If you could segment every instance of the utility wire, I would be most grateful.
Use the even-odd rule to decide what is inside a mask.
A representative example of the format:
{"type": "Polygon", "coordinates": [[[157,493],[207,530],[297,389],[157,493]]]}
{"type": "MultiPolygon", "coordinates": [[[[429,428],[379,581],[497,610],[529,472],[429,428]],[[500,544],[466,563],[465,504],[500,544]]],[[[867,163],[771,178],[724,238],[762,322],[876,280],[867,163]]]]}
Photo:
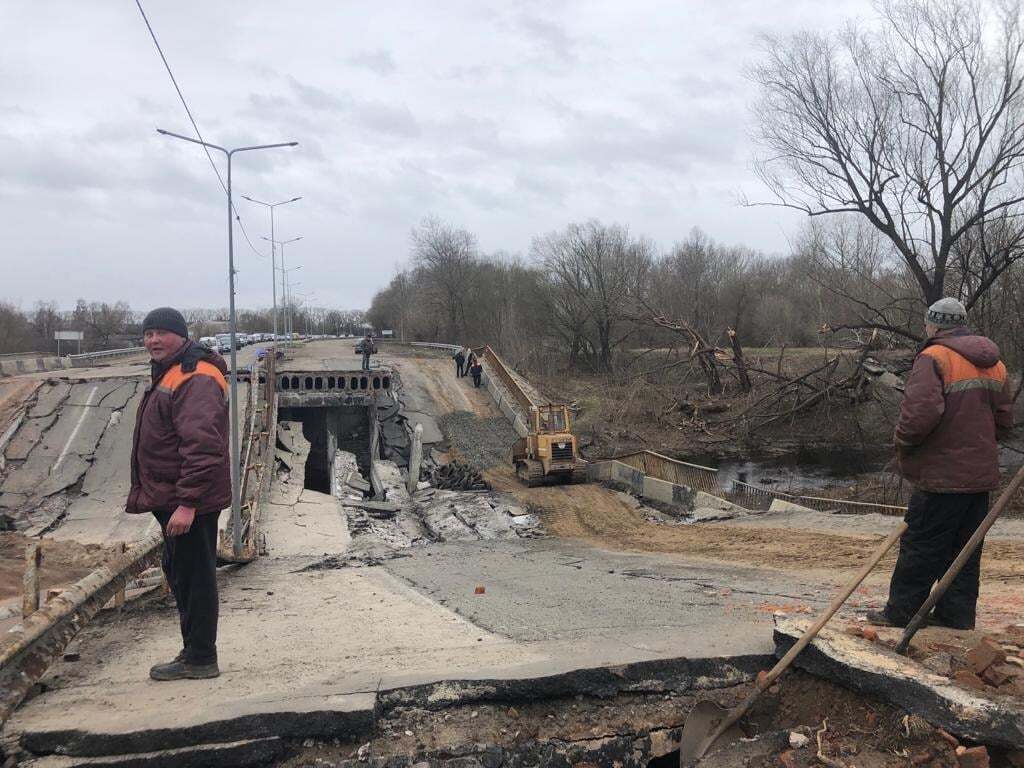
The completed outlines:
{"type": "MultiPolygon", "coordinates": [[[[141,0],[135,0],[137,6],[173,85],[199,141],[205,141],[195,119],[156,36],[155,32],[141,4],[141,0]]],[[[235,219],[248,245],[257,256],[265,259],[266,255],[257,250],[250,238],[245,228],[237,209],[232,200],[231,204],[235,219]]],[[[227,188],[222,176],[208,148],[204,144],[203,149],[226,196],[227,188]]]]}

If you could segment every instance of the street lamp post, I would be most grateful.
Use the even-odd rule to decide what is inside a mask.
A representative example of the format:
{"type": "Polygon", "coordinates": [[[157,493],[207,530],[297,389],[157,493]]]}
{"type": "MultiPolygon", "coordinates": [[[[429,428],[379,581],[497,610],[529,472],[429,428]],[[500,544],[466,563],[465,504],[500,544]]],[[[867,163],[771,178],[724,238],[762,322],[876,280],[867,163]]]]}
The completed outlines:
{"type": "Polygon", "coordinates": [[[270,241],[272,244],[271,261],[272,259],[272,286],[273,308],[273,325],[274,341],[276,345],[278,334],[278,315],[276,295],[276,286],[277,282],[275,252],[274,227],[274,208],[278,206],[295,202],[303,198],[300,196],[287,200],[271,203],[266,202],[243,195],[242,197],[250,202],[262,205],[268,208],[270,213],[270,222],[271,232],[270,241]]]}
{"type": "Polygon", "coordinates": [[[231,375],[230,382],[230,448],[231,460],[233,551],[235,557],[242,557],[242,535],[240,493],[240,444],[238,416],[236,338],[236,326],[233,248],[233,218],[234,210],[232,198],[232,158],[235,153],[248,151],[297,146],[298,142],[288,142],[240,147],[229,149],[193,138],[161,129],[157,129],[158,133],[220,151],[225,155],[227,163],[227,179],[226,184],[228,227],[229,306],[230,358],[231,375]]]}
{"type": "Polygon", "coordinates": [[[282,281],[286,295],[286,307],[285,311],[286,333],[291,337],[292,330],[291,303],[292,296],[291,289],[295,286],[301,283],[289,283],[288,278],[288,273],[302,269],[302,265],[298,265],[294,267],[286,269],[282,267],[282,281]]]}
{"type": "MultiPolygon", "coordinates": [[[[272,247],[279,246],[281,251],[280,268],[282,275],[285,271],[284,266],[284,245],[302,240],[302,235],[291,239],[281,241],[270,238],[262,237],[262,239],[272,242],[272,247]]],[[[282,283],[283,291],[283,300],[285,304],[285,333],[289,338],[289,342],[291,330],[288,326],[288,321],[290,314],[288,307],[288,298],[285,286],[282,283]]]]}

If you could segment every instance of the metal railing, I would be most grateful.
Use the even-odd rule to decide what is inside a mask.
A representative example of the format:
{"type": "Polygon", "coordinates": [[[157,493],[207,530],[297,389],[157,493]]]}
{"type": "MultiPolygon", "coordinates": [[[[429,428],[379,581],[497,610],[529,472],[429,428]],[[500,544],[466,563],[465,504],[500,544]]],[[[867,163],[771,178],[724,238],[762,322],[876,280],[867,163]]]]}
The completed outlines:
{"type": "Polygon", "coordinates": [[[484,346],[480,351],[479,355],[489,371],[508,392],[516,404],[522,411],[522,416],[529,424],[530,410],[538,406],[512,374],[509,368],[490,346],[484,346]]]}
{"type": "Polygon", "coordinates": [[[907,506],[894,505],[788,493],[734,480],[731,489],[723,494],[731,501],[749,509],[760,509],[767,508],[773,499],[777,499],[816,510],[829,512],[837,510],[848,514],[860,514],[874,512],[880,514],[895,516],[901,516],[907,512],[907,506]]]}
{"type": "Polygon", "coordinates": [[[713,494],[720,494],[717,469],[678,460],[649,450],[644,450],[622,456],[614,457],[614,460],[639,470],[648,476],[676,484],[685,486],[713,494]]]}
{"type": "Polygon", "coordinates": [[[247,427],[242,438],[242,458],[240,491],[242,535],[242,556],[237,558],[233,551],[233,531],[230,519],[223,532],[217,557],[226,562],[250,562],[258,557],[260,549],[260,525],[262,506],[273,475],[277,412],[276,377],[276,357],[268,354],[263,361],[255,363],[251,369],[244,421],[247,427]]]}
{"type": "Polygon", "coordinates": [[[112,359],[117,359],[141,354],[145,352],[145,347],[133,347],[111,350],[106,350],[87,353],[68,355],[73,367],[78,367],[100,361],[112,359]]]}

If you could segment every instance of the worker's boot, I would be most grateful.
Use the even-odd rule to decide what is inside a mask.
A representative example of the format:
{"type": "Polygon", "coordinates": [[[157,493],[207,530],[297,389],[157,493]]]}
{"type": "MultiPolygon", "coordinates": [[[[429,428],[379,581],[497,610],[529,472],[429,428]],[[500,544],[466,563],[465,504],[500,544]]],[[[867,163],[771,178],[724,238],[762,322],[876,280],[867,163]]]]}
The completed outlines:
{"type": "Polygon", "coordinates": [[[906,626],[906,622],[898,622],[891,619],[887,613],[883,610],[877,611],[868,611],[865,616],[868,623],[876,626],[897,627],[902,628],[906,626]]]}
{"type": "MultiPolygon", "coordinates": [[[[909,622],[909,619],[901,622],[894,620],[883,610],[877,611],[869,611],[864,615],[868,623],[877,626],[881,626],[901,628],[905,628],[909,622]]],[[[928,626],[935,622],[930,614],[922,623],[922,627],[928,626]]]]}
{"type": "Polygon", "coordinates": [[[150,678],[157,681],[166,681],[186,679],[208,679],[218,677],[220,673],[217,661],[207,664],[194,664],[184,660],[184,651],[180,655],[170,662],[153,666],[150,670],[150,678]]]}

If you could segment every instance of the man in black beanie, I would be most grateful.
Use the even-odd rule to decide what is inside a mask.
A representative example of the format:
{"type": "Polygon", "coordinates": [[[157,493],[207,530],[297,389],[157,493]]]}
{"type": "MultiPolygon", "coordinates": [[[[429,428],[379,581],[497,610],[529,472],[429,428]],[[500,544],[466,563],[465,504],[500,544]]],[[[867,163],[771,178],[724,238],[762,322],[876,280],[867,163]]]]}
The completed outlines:
{"type": "Polygon", "coordinates": [[[164,539],[162,566],[178,607],[183,649],[173,661],[151,667],[150,676],[155,680],[200,679],[219,676],[216,647],[218,612],[216,565],[219,512],[231,504],[231,490],[226,376],[228,369],[220,355],[189,340],[186,322],[179,311],[165,306],[151,311],[143,321],[144,344],[151,357],[151,381],[138,408],[131,459],[131,487],[125,510],[130,513],[152,512],[161,525],[164,539]]]}

